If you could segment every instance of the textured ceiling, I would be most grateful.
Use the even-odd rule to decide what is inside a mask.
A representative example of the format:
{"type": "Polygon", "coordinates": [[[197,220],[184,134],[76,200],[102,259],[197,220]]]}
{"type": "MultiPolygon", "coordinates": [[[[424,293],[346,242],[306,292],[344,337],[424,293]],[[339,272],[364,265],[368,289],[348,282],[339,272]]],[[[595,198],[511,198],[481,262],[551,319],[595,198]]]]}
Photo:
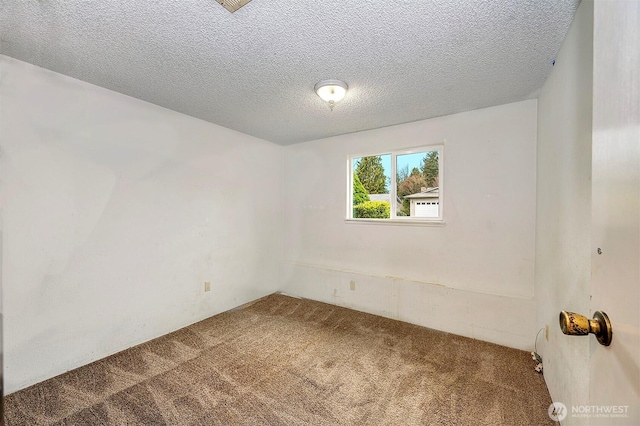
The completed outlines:
{"type": "Polygon", "coordinates": [[[391,1],[299,0],[254,0],[232,14],[214,0],[166,0],[144,1],[120,0],[0,0],[0,53],[279,144],[287,144],[380,127],[533,98],[546,78],[580,0],[401,0],[391,1]],[[346,98],[331,111],[313,92],[314,84],[323,79],[342,79],[350,86],[346,98]]]}

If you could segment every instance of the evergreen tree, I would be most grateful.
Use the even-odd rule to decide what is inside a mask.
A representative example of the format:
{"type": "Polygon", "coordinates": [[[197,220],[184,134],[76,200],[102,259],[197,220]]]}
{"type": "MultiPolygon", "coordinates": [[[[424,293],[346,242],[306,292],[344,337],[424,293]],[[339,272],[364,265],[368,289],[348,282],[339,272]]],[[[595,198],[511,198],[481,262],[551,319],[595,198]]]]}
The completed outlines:
{"type": "Polygon", "coordinates": [[[357,173],[353,173],[353,205],[361,204],[365,202],[370,201],[370,198],[365,188],[358,177],[357,173]]]}
{"type": "Polygon", "coordinates": [[[363,186],[369,194],[381,194],[388,193],[387,180],[382,163],[382,158],[379,156],[371,156],[369,157],[362,157],[357,164],[355,174],[357,174],[363,186]]]}
{"type": "Polygon", "coordinates": [[[426,154],[422,161],[421,170],[428,187],[434,187],[438,186],[439,164],[439,157],[437,151],[431,151],[426,154]]]}

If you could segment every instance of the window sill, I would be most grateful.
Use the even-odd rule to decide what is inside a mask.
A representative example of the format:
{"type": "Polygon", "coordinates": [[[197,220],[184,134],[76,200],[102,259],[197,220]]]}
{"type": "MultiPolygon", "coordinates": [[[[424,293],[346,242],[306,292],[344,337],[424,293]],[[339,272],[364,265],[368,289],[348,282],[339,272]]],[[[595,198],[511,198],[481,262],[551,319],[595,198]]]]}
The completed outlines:
{"type": "Polygon", "coordinates": [[[440,227],[446,224],[444,220],[431,220],[409,219],[345,219],[345,223],[350,224],[371,224],[390,225],[413,226],[431,226],[440,227]]]}

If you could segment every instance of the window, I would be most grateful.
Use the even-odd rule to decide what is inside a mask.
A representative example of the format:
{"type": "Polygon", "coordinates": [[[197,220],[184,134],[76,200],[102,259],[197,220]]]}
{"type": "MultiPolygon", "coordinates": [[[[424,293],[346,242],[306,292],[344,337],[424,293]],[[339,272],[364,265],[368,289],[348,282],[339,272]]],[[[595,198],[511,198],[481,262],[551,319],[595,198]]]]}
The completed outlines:
{"type": "Polygon", "coordinates": [[[347,202],[347,219],[366,220],[423,221],[442,221],[443,180],[443,145],[436,145],[369,155],[350,156],[348,162],[349,196],[347,202]]]}

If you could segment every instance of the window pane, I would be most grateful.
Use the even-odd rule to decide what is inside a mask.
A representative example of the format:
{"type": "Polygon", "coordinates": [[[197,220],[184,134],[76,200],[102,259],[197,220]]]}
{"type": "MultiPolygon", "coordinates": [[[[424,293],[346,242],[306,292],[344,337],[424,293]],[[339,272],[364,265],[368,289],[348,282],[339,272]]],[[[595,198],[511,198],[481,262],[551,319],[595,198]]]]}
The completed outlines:
{"type": "Polygon", "coordinates": [[[396,213],[398,217],[408,216],[413,217],[439,217],[439,158],[438,151],[427,151],[416,153],[396,155],[396,179],[398,202],[396,213]]]}
{"type": "Polygon", "coordinates": [[[363,157],[353,159],[352,169],[353,171],[353,218],[390,218],[390,186],[391,154],[363,157]]]}

